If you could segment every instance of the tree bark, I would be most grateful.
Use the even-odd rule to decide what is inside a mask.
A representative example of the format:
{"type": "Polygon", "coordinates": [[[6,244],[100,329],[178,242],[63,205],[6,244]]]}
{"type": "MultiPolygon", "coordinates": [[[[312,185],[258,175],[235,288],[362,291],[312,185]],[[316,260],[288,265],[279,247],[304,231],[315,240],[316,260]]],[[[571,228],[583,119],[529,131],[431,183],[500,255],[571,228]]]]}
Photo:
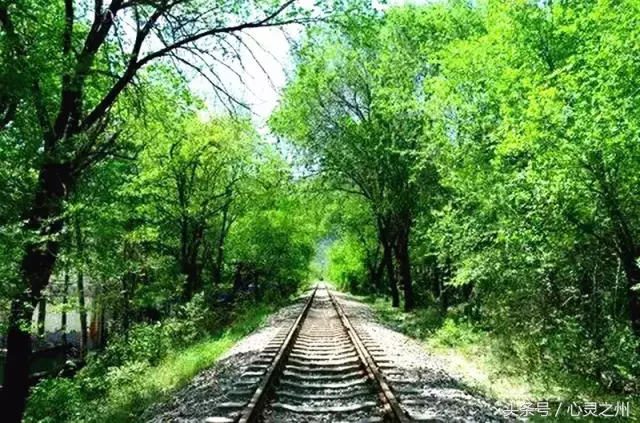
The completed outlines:
{"type": "Polygon", "coordinates": [[[127,271],[122,277],[121,281],[122,285],[123,300],[122,325],[123,331],[126,339],[128,339],[129,331],[131,324],[131,296],[130,298],[131,287],[133,284],[133,279],[135,278],[135,274],[131,271],[127,271]]]}
{"type": "Polygon", "coordinates": [[[86,355],[88,347],[88,336],[87,313],[85,299],[84,274],[84,242],[80,220],[76,216],[75,223],[75,228],[77,252],[78,256],[77,279],[77,289],[80,323],[80,358],[83,359],[86,355]]]}
{"type": "Polygon", "coordinates": [[[103,349],[106,345],[108,337],[107,331],[106,320],[106,314],[104,305],[100,305],[99,324],[99,343],[98,348],[103,349]]]}
{"type": "Polygon", "coordinates": [[[199,284],[199,273],[198,264],[193,261],[190,257],[185,257],[181,264],[181,272],[186,276],[185,281],[183,293],[183,300],[186,302],[190,301],[193,297],[193,295],[197,292],[199,284]]]}
{"type": "Polygon", "coordinates": [[[65,264],[64,273],[64,280],[62,296],[61,326],[62,338],[64,344],[67,344],[68,341],[67,336],[67,312],[66,308],[68,303],[68,289],[70,280],[68,270],[68,266],[69,265],[65,264]]]}
{"type": "Polygon", "coordinates": [[[384,286],[383,275],[385,268],[385,264],[384,257],[382,257],[378,263],[375,272],[374,280],[373,282],[376,290],[380,293],[384,293],[384,286]]]}
{"type": "Polygon", "coordinates": [[[2,408],[5,421],[12,423],[17,423],[21,422],[29,387],[28,383],[30,362],[32,347],[31,334],[23,327],[29,320],[33,306],[29,307],[30,299],[28,294],[12,301],[10,323],[7,336],[7,353],[4,372],[3,393],[3,404],[2,408]]]}
{"type": "Polygon", "coordinates": [[[445,282],[449,281],[451,278],[451,260],[448,255],[445,260],[444,268],[440,279],[441,286],[440,305],[440,314],[443,318],[447,314],[452,295],[451,290],[454,288],[450,286],[445,286],[445,282]]]}
{"type": "Polygon", "coordinates": [[[214,267],[214,273],[213,278],[215,283],[217,284],[221,283],[222,279],[222,269],[224,261],[224,245],[229,228],[231,224],[228,217],[228,204],[225,204],[222,215],[222,222],[220,234],[216,247],[216,257],[214,267]]]}
{"type": "Polygon", "coordinates": [[[102,306],[99,300],[101,290],[101,286],[99,284],[95,284],[93,291],[92,300],[92,308],[90,328],[90,338],[92,349],[100,349],[103,347],[102,340],[102,321],[101,323],[102,314],[101,312],[102,306]]]}
{"type": "Polygon", "coordinates": [[[411,269],[409,251],[409,228],[403,228],[398,231],[398,236],[396,241],[394,244],[394,248],[396,259],[398,263],[400,276],[402,281],[405,302],[404,311],[407,312],[411,311],[414,307],[414,302],[412,284],[411,269]]]}
{"type": "Polygon", "coordinates": [[[393,263],[392,248],[387,228],[381,227],[380,230],[380,236],[383,249],[383,261],[387,271],[387,275],[392,297],[392,307],[396,308],[399,307],[399,294],[396,279],[395,271],[393,263]]]}
{"type": "Polygon", "coordinates": [[[201,289],[202,285],[200,275],[200,266],[198,259],[200,245],[204,231],[204,225],[200,222],[193,221],[195,220],[184,215],[181,224],[181,234],[180,259],[181,273],[186,276],[183,288],[183,301],[187,302],[191,300],[194,294],[201,289]]]}
{"type": "Polygon", "coordinates": [[[219,246],[216,249],[216,256],[213,267],[212,271],[213,275],[212,276],[214,284],[220,284],[222,279],[222,272],[223,252],[223,248],[219,246]]]}
{"type": "Polygon", "coordinates": [[[47,301],[46,296],[42,295],[39,301],[38,308],[37,332],[39,337],[44,337],[45,332],[46,310],[46,305],[47,301]]]}
{"type": "Polygon", "coordinates": [[[620,252],[622,265],[627,281],[627,311],[631,324],[632,329],[636,336],[640,337],[640,293],[636,286],[640,285],[640,269],[637,264],[637,258],[629,248],[620,252]]]}

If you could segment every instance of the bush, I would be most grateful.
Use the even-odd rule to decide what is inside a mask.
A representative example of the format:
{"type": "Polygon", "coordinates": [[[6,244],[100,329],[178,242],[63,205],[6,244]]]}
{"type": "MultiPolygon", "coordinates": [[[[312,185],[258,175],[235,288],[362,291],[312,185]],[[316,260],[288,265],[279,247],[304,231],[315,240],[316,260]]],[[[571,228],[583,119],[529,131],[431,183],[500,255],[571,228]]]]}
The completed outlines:
{"type": "Polygon", "coordinates": [[[139,361],[155,365],[167,354],[171,345],[171,338],[169,338],[166,328],[161,322],[154,324],[143,324],[134,326],[129,335],[127,340],[120,340],[126,342],[129,348],[127,361],[139,361]]]}
{"type": "Polygon", "coordinates": [[[471,324],[463,321],[456,321],[448,318],[443,322],[442,326],[435,334],[435,341],[442,345],[449,347],[467,346],[478,342],[481,335],[471,324]]]}
{"type": "Polygon", "coordinates": [[[149,371],[151,366],[145,362],[137,361],[126,364],[122,366],[109,369],[106,378],[107,383],[111,388],[109,392],[112,401],[117,402],[136,402],[136,398],[131,398],[137,394],[142,394],[145,380],[144,375],[149,371]],[[123,387],[120,389],[113,389],[117,387],[123,387]]]}
{"type": "Polygon", "coordinates": [[[33,389],[28,401],[28,412],[25,418],[26,423],[34,422],[49,423],[65,422],[73,419],[80,414],[83,403],[83,396],[79,385],[72,379],[44,379],[33,389]]]}
{"type": "Polygon", "coordinates": [[[208,311],[205,301],[203,293],[197,293],[190,302],[179,308],[175,316],[164,321],[162,325],[163,336],[167,338],[167,340],[172,348],[182,347],[190,344],[204,336],[207,332],[211,332],[215,329],[213,324],[216,320],[214,314],[208,311]]]}

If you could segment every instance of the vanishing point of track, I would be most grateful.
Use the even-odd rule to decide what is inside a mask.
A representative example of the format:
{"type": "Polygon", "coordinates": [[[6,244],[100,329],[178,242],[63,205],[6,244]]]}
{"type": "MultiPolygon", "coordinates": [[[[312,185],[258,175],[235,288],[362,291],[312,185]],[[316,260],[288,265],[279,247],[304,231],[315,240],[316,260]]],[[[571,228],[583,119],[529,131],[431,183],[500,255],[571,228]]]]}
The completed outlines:
{"type": "Polygon", "coordinates": [[[228,394],[235,400],[221,405],[222,409],[229,409],[225,416],[207,418],[207,423],[291,422],[408,422],[408,418],[403,412],[380,370],[384,366],[390,366],[382,359],[374,359],[377,348],[368,338],[357,333],[334,296],[325,285],[317,285],[291,327],[278,333],[228,394]]]}

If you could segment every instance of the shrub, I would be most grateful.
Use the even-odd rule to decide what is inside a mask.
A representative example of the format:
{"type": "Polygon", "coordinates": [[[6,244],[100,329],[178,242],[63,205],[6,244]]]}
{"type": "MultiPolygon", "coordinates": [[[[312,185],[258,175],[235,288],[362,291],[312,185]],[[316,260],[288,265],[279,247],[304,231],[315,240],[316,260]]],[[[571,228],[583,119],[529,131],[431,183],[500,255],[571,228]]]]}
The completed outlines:
{"type": "Polygon", "coordinates": [[[449,347],[466,346],[477,342],[481,335],[471,324],[463,321],[457,321],[447,318],[443,323],[441,328],[436,332],[435,337],[436,342],[449,347]]]}
{"type": "Polygon", "coordinates": [[[32,422],[49,423],[65,422],[71,420],[80,414],[83,401],[83,397],[80,387],[76,381],[72,379],[44,379],[33,389],[28,401],[25,422],[28,423],[32,422]]]}
{"type": "Polygon", "coordinates": [[[212,322],[215,321],[214,315],[208,310],[203,293],[197,293],[190,302],[178,308],[175,316],[164,321],[162,325],[163,336],[165,336],[171,347],[182,347],[192,343],[214,329],[212,322]]]}

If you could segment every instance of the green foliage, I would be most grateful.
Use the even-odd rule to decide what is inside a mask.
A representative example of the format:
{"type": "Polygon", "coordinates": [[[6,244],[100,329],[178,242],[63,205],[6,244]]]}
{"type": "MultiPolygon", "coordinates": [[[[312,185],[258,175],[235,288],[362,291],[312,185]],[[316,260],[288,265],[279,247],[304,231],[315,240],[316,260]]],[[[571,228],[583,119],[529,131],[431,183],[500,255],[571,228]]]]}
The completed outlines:
{"type": "Polygon", "coordinates": [[[300,282],[307,279],[315,250],[316,241],[320,233],[316,223],[318,218],[312,209],[307,209],[305,205],[305,194],[289,180],[282,162],[275,161],[269,166],[275,166],[268,171],[280,176],[281,180],[273,180],[274,185],[271,190],[255,197],[254,208],[238,220],[236,230],[229,238],[230,259],[236,262],[251,263],[262,281],[265,288],[275,295],[289,294],[296,291],[300,282]]]}
{"type": "Polygon", "coordinates": [[[25,421],[31,422],[52,423],[73,421],[82,413],[83,401],[84,400],[80,385],[75,380],[69,379],[48,379],[42,381],[34,388],[30,397],[29,408],[29,414],[25,421]]]}
{"type": "Polygon", "coordinates": [[[467,345],[477,343],[480,335],[470,323],[456,322],[451,319],[445,319],[441,327],[437,332],[434,338],[435,341],[441,344],[449,347],[453,347],[467,345]]]}
{"type": "Polygon", "coordinates": [[[328,253],[329,263],[327,274],[329,280],[336,283],[339,288],[348,290],[357,293],[360,286],[364,285],[363,278],[366,273],[363,263],[363,253],[361,247],[357,242],[341,240],[334,243],[330,248],[328,253]]]}
{"type": "MultiPolygon", "coordinates": [[[[489,7],[485,20],[486,34],[453,44],[442,53],[442,77],[424,86],[431,98],[426,107],[434,118],[430,136],[440,139],[439,165],[444,184],[454,192],[450,205],[439,212],[439,222],[426,233],[452,253],[452,286],[473,286],[476,312],[513,347],[506,350],[531,368],[540,367],[594,376],[609,386],[612,374],[619,378],[617,388],[622,390],[630,372],[617,370],[620,358],[606,354],[613,336],[632,350],[638,341],[630,332],[624,333],[629,311],[625,309],[629,272],[635,264],[625,262],[626,234],[637,233],[637,213],[625,204],[639,194],[629,182],[639,175],[633,165],[622,162],[637,156],[633,133],[626,130],[634,119],[621,104],[637,101],[624,82],[609,71],[615,67],[632,79],[625,57],[635,49],[613,41],[628,38],[625,19],[612,26],[613,10],[607,1],[586,6],[570,3],[541,7],[514,2],[489,7]],[[604,38],[611,40],[610,48],[616,51],[615,58],[596,46],[604,38]],[[615,123],[609,123],[605,103],[616,108],[615,123]],[[609,64],[598,67],[595,60],[609,64]]],[[[637,378],[637,354],[629,354],[624,362],[633,367],[637,378]]]]}
{"type": "MultiPolygon", "coordinates": [[[[578,375],[615,392],[636,392],[640,375],[640,294],[638,186],[640,156],[637,82],[640,75],[637,63],[637,1],[491,2],[473,5],[456,1],[390,9],[382,16],[350,19],[340,28],[322,26],[312,31],[297,53],[297,69],[270,124],[299,147],[309,168],[320,171],[319,184],[339,192],[341,213],[332,212],[328,223],[334,244],[330,250],[329,276],[346,289],[361,293],[387,292],[371,288],[371,270],[381,264],[382,235],[387,227],[391,238],[405,228],[410,239],[410,262],[417,303],[428,309],[402,321],[403,329],[423,337],[433,333],[446,345],[474,343],[476,327],[496,337],[502,355],[533,374],[542,369],[548,374],[578,375]]],[[[402,262],[394,270],[401,274],[402,262]]]]}
{"type": "MultiPolygon", "coordinates": [[[[95,404],[107,420],[126,420],[167,387],[178,386],[244,332],[242,321],[217,341],[201,341],[238,319],[251,291],[270,302],[295,291],[308,277],[319,238],[328,244],[328,266],[316,262],[313,272],[357,293],[398,297],[394,279],[399,278],[406,303],[421,306],[414,314],[401,315],[377,302],[384,317],[406,332],[454,349],[481,343],[489,335],[496,355],[531,374],[576,377],[612,392],[637,392],[640,376],[640,126],[638,0],[468,2],[455,0],[375,11],[363,1],[317,2],[315,10],[273,1],[230,1],[205,11],[205,2],[174,3],[158,13],[171,13],[172,19],[159,18],[138,57],[111,31],[93,53],[86,53],[83,42],[92,29],[81,3],[76,1],[73,30],[67,40],[64,2],[21,0],[1,3],[0,56],[0,190],[6,200],[0,203],[0,332],[4,332],[11,298],[41,294],[21,270],[26,248],[55,262],[46,293],[61,310],[77,309],[81,299],[67,297],[82,274],[93,315],[104,317],[111,336],[103,352],[90,355],[88,366],[73,381],[45,381],[32,392],[28,421],[98,420],[82,404],[95,404]],[[349,12],[307,29],[293,55],[296,67],[268,124],[285,143],[281,150],[262,139],[248,115],[209,114],[182,74],[155,57],[141,64],[101,112],[98,106],[126,69],[161,44],[176,42],[173,20],[196,35],[213,25],[222,29],[211,43],[214,54],[205,65],[242,59],[227,48],[235,30],[223,27],[279,11],[268,24],[306,20],[330,9],[349,12]],[[73,164],[71,184],[52,177],[63,193],[47,200],[44,214],[30,217],[37,189],[47,175],[44,165],[73,164]],[[212,305],[227,294],[234,302],[222,311],[212,305]],[[173,355],[180,349],[196,364],[173,355]]],[[[144,24],[157,4],[122,8],[118,21],[144,24]]],[[[190,70],[205,72],[188,59],[173,55],[190,70]]],[[[235,101],[217,86],[222,106],[235,101]]],[[[22,303],[28,316],[36,297],[22,303]]]]}

